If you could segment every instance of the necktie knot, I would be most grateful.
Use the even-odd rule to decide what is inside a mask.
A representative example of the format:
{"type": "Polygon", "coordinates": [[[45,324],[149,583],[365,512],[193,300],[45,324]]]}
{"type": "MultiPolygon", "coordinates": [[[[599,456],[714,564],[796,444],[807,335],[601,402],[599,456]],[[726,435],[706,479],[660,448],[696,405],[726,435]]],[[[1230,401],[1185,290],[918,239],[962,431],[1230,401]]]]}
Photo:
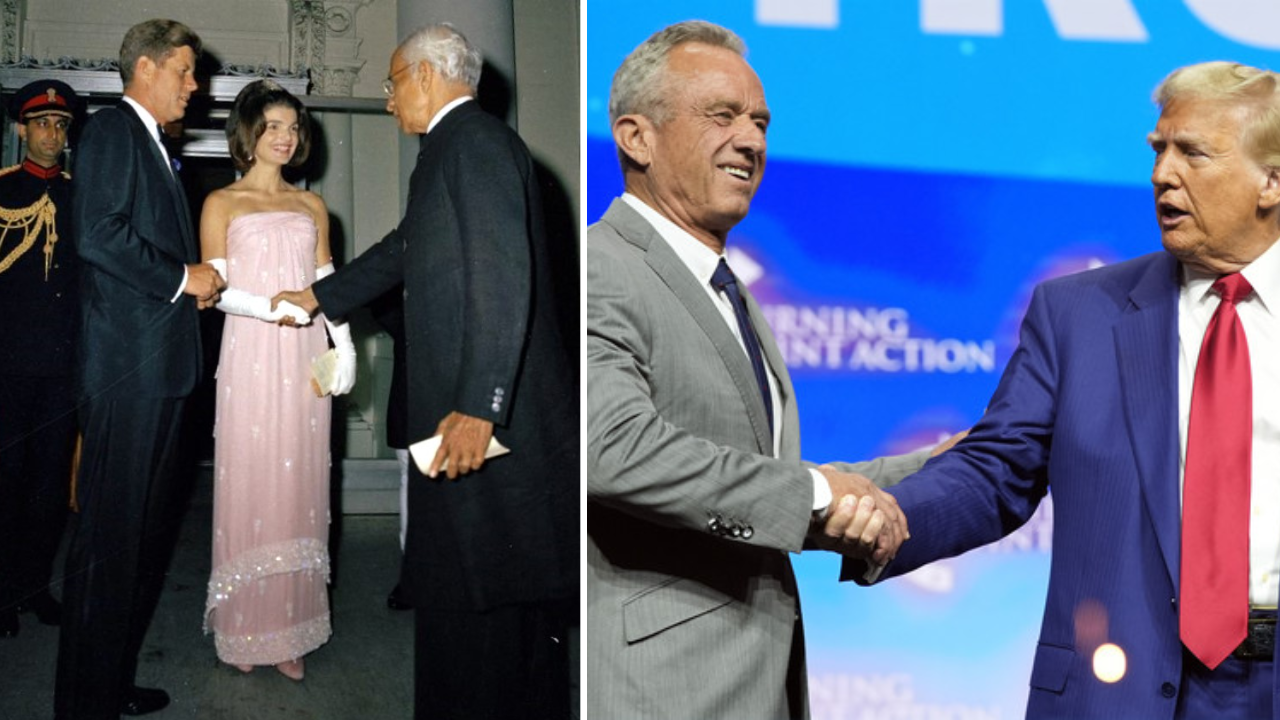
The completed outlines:
{"type": "Polygon", "coordinates": [[[1213,284],[1213,288],[1218,292],[1224,302],[1235,304],[1249,295],[1253,289],[1251,285],[1241,273],[1232,273],[1221,277],[1213,284]]]}
{"type": "Polygon", "coordinates": [[[736,279],[724,258],[721,258],[712,276],[711,280],[713,285],[717,290],[724,291],[730,283],[736,285],[736,279]]]}

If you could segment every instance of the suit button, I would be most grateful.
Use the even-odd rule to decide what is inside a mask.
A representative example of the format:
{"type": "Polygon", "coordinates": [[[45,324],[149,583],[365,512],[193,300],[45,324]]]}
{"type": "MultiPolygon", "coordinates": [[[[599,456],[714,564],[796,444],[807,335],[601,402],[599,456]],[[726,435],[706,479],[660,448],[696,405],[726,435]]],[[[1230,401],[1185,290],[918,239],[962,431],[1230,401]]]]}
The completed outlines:
{"type": "Polygon", "coordinates": [[[742,530],[741,526],[736,523],[731,526],[730,531],[731,536],[736,538],[741,536],[742,530]]]}
{"type": "Polygon", "coordinates": [[[745,540],[749,539],[753,536],[754,532],[751,526],[748,525],[742,529],[741,537],[745,540]]]}
{"type": "Polygon", "coordinates": [[[1161,693],[1164,698],[1173,698],[1177,692],[1176,687],[1172,683],[1166,682],[1161,685],[1161,693]]]}
{"type": "Polygon", "coordinates": [[[707,526],[709,531],[714,534],[718,534],[720,529],[720,525],[718,519],[715,517],[710,517],[708,521],[707,526]]]}
{"type": "Polygon", "coordinates": [[[491,410],[496,413],[500,411],[501,410],[501,406],[499,403],[495,403],[491,405],[491,410]]]}

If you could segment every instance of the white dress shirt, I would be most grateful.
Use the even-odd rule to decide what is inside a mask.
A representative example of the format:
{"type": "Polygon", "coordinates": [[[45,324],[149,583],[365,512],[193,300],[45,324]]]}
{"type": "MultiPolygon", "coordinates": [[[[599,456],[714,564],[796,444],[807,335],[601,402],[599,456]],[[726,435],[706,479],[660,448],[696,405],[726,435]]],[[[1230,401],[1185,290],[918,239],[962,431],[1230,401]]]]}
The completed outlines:
{"type": "Polygon", "coordinates": [[[452,109],[465,102],[474,99],[469,95],[453,99],[434,114],[428,125],[426,132],[429,133],[452,109]]]}
{"type": "MultiPolygon", "coordinates": [[[[1276,242],[1241,272],[1255,291],[1237,304],[1237,313],[1247,335],[1252,378],[1253,441],[1251,490],[1249,572],[1250,604],[1256,608],[1275,608],[1280,590],[1280,242],[1276,242]]],[[[1180,488],[1185,475],[1186,444],[1193,384],[1201,346],[1208,324],[1221,299],[1211,288],[1217,277],[1183,265],[1179,312],[1179,426],[1181,446],[1179,469],[1180,488]]]]}

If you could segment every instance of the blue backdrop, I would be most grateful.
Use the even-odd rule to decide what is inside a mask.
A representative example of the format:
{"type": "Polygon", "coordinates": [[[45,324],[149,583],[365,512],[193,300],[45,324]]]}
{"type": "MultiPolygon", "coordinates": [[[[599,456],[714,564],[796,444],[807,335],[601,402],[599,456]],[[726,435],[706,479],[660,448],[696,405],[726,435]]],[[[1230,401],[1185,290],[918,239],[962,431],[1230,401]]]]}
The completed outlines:
{"type": "MultiPolygon", "coordinates": [[[[900,0],[647,0],[643,3],[591,0],[587,6],[587,217],[593,222],[622,189],[606,111],[612,73],[638,43],[670,22],[697,17],[724,24],[744,36],[771,109],[767,170],[749,216],[730,237],[731,261],[762,302],[788,361],[799,399],[805,459],[853,460],[912,449],[969,426],[979,417],[1017,340],[1017,329],[1032,287],[1046,278],[1160,249],[1149,184],[1152,154],[1145,141],[1157,118],[1150,91],[1177,65],[1227,58],[1264,67],[1280,67],[1280,4],[1269,0],[900,0]]],[[[857,718],[1021,718],[1047,579],[1052,517],[1047,504],[1022,531],[1000,543],[871,589],[836,584],[837,561],[809,554],[797,560],[807,631],[814,720],[857,718]]]]}

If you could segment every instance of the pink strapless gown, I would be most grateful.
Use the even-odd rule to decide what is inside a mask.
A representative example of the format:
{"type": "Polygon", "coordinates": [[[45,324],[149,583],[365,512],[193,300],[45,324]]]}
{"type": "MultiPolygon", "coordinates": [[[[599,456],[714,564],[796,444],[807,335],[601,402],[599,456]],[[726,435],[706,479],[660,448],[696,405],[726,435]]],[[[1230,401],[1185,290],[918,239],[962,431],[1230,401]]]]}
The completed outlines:
{"type": "MultiPolygon", "coordinates": [[[[329,348],[323,323],[318,317],[307,327],[291,328],[237,315],[226,315],[217,376],[212,564],[204,627],[215,634],[217,657],[230,664],[270,665],[300,657],[324,644],[332,634],[327,589],[330,571],[328,551],[331,408],[329,398],[317,398],[310,385],[312,359],[329,348]]],[[[296,212],[262,212],[237,217],[229,224],[227,242],[229,286],[270,298],[280,290],[305,288],[315,280],[316,227],[309,215],[296,212]]]]}

